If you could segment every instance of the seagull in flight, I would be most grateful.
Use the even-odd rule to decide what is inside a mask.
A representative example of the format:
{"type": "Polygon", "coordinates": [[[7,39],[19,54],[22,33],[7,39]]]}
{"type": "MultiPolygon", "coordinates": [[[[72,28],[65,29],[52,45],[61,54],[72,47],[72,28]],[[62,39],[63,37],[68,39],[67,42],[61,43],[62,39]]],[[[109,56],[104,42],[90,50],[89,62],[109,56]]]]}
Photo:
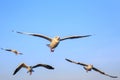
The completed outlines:
{"type": "Polygon", "coordinates": [[[17,56],[18,54],[22,55],[24,53],[21,53],[16,50],[12,49],[7,49],[1,48],[1,50],[3,50],[15,53],[17,56]]]}
{"type": "Polygon", "coordinates": [[[92,35],[77,36],[70,36],[62,38],[61,38],[58,36],[57,36],[53,38],[48,37],[41,34],[30,33],[22,32],[17,32],[17,33],[30,35],[33,36],[40,37],[45,39],[49,41],[51,43],[46,45],[50,48],[51,52],[54,52],[54,50],[58,45],[60,42],[61,41],[69,39],[74,39],[88,37],[92,35]]]}
{"type": "Polygon", "coordinates": [[[80,62],[76,62],[69,59],[65,59],[66,61],[80,65],[85,66],[83,67],[87,72],[93,70],[98,72],[104,75],[108,76],[112,78],[119,78],[116,76],[112,76],[108,74],[107,74],[104,72],[94,67],[93,65],[89,64],[85,64],[80,62]]]}
{"type": "Polygon", "coordinates": [[[34,66],[28,66],[24,63],[23,63],[19,65],[15,70],[13,74],[14,75],[22,68],[26,68],[27,69],[27,73],[30,73],[31,76],[32,72],[34,72],[33,68],[41,67],[45,67],[44,68],[53,70],[55,68],[51,66],[46,64],[38,64],[34,66]]]}

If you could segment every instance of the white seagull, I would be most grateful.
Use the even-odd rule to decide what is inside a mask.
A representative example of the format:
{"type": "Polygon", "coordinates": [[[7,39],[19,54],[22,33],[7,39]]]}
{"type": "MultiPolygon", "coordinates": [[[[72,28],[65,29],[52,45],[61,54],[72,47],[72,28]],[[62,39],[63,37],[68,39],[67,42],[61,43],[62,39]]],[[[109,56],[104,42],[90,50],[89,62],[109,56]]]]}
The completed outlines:
{"type": "Polygon", "coordinates": [[[71,39],[82,38],[91,36],[91,35],[77,36],[70,36],[62,38],[61,38],[58,36],[57,36],[53,38],[48,37],[41,34],[30,33],[22,32],[17,32],[17,33],[30,35],[43,38],[49,41],[51,41],[49,42],[51,43],[46,45],[50,48],[51,52],[54,52],[54,49],[57,47],[61,40],[62,41],[67,39],[71,39]]]}
{"type": "Polygon", "coordinates": [[[22,68],[26,68],[27,69],[27,73],[30,73],[31,76],[32,72],[34,72],[33,68],[39,67],[43,67],[47,69],[51,69],[51,70],[55,68],[51,66],[46,64],[38,64],[34,66],[28,66],[24,63],[23,63],[19,65],[15,70],[13,74],[14,75],[22,68]]]}
{"type": "Polygon", "coordinates": [[[107,74],[104,72],[103,72],[100,70],[94,67],[93,65],[89,64],[85,64],[80,62],[76,62],[69,59],[64,59],[67,60],[69,62],[73,63],[84,66],[83,68],[87,71],[87,72],[92,70],[93,68],[93,70],[98,72],[104,75],[108,76],[112,78],[119,78],[116,76],[112,76],[108,74],[107,74]]]}
{"type": "Polygon", "coordinates": [[[1,50],[3,50],[15,53],[17,56],[18,54],[22,55],[24,53],[21,53],[16,50],[12,49],[7,49],[1,48],[1,50]]]}

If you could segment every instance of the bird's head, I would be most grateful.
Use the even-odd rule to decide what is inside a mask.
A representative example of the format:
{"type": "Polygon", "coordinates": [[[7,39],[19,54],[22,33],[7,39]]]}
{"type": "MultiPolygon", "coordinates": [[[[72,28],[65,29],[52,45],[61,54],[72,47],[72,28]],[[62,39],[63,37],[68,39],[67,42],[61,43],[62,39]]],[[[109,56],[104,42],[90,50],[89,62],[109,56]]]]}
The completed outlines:
{"type": "Polygon", "coordinates": [[[55,39],[60,40],[60,37],[58,36],[56,36],[55,39]]]}

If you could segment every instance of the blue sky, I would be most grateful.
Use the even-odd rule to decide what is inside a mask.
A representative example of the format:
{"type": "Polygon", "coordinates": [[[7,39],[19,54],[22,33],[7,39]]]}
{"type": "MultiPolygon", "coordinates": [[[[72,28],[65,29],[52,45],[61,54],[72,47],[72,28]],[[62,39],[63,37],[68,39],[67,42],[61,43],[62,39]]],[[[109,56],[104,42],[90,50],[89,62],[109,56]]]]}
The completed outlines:
{"type": "MultiPolygon", "coordinates": [[[[19,55],[17,56],[8,52],[0,50],[0,62],[1,60],[0,67],[1,65],[0,78],[2,80],[39,80],[37,79],[46,80],[102,80],[114,80],[110,78],[93,71],[86,73],[82,66],[77,65],[69,63],[64,59],[69,57],[69,59],[85,63],[91,64],[109,74],[114,75],[120,76],[120,43],[119,45],[120,39],[119,35],[120,33],[120,0],[98,0],[100,1],[92,0],[58,0],[60,1],[54,0],[19,0],[21,1],[13,0],[0,0],[0,27],[1,25],[0,34],[1,39],[0,46],[2,48],[8,48],[15,49],[24,53],[24,55],[19,55]],[[85,35],[89,34],[92,35],[91,37],[83,38],[82,39],[68,40],[61,42],[57,48],[56,48],[54,53],[51,53],[48,47],[46,46],[49,42],[41,38],[34,37],[26,35],[18,34],[12,31],[12,30],[24,32],[31,32],[36,33],[43,34],[50,37],[58,36],[62,37],[72,35],[85,35]],[[31,77],[29,75],[25,69],[21,69],[15,76],[12,75],[14,70],[18,65],[22,63],[23,62],[29,65],[34,65],[39,63],[43,63],[51,65],[55,67],[55,70],[51,71],[52,70],[47,70],[43,68],[38,68],[34,69],[35,71],[31,77]]],[[[114,79],[119,80],[120,78],[114,79]]]]}

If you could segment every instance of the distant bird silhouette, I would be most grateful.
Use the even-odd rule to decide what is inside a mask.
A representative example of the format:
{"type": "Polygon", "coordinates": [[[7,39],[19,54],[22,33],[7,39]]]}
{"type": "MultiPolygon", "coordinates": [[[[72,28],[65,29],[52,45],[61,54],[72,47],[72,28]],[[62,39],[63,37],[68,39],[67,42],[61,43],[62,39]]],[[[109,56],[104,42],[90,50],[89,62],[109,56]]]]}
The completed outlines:
{"type": "Polygon", "coordinates": [[[51,41],[49,42],[51,43],[46,45],[50,48],[51,52],[54,52],[54,50],[58,45],[60,42],[61,41],[68,39],[72,39],[81,38],[92,36],[91,35],[77,36],[70,36],[62,38],[58,37],[60,36],[53,37],[55,38],[50,38],[41,34],[30,33],[22,32],[17,32],[17,33],[30,35],[43,38],[49,41],[51,41]]]}
{"type": "Polygon", "coordinates": [[[24,53],[21,53],[16,50],[11,49],[7,49],[1,48],[1,50],[3,50],[15,53],[17,56],[18,54],[22,55],[24,53]]]}
{"type": "Polygon", "coordinates": [[[116,76],[112,76],[103,72],[98,69],[94,67],[92,66],[94,65],[89,64],[85,64],[80,62],[76,62],[69,59],[64,59],[67,60],[69,62],[73,63],[84,66],[83,68],[87,71],[87,72],[92,70],[93,68],[93,70],[98,72],[104,75],[108,76],[112,78],[119,78],[116,76]]]}
{"type": "Polygon", "coordinates": [[[43,67],[47,69],[51,69],[51,70],[55,68],[51,66],[46,64],[38,64],[34,66],[28,66],[24,63],[23,63],[19,65],[15,70],[13,74],[14,75],[22,68],[26,68],[27,69],[27,73],[30,73],[31,76],[32,72],[34,72],[33,68],[42,67],[43,67]]]}

